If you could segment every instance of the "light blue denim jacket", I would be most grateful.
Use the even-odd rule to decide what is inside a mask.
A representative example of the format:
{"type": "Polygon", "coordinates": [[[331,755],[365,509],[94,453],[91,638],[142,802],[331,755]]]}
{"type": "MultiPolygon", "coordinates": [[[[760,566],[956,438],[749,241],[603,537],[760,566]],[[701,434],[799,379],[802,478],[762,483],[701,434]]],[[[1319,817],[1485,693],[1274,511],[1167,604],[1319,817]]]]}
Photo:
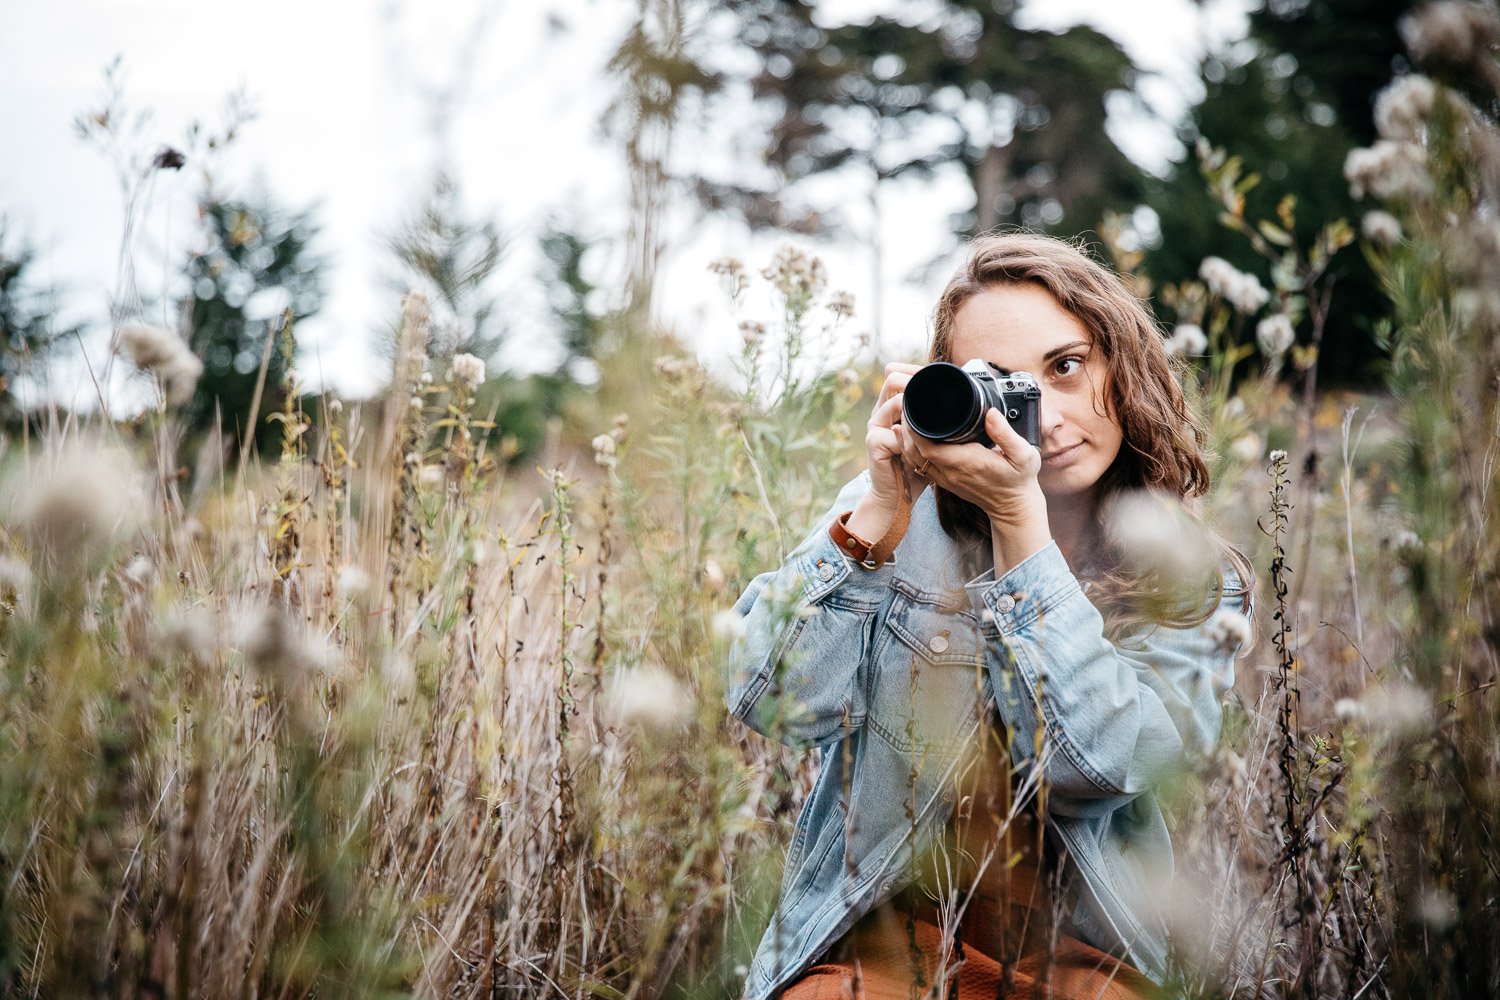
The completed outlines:
{"type": "MultiPolygon", "coordinates": [[[[1222,696],[1232,683],[1236,646],[1217,641],[1223,630],[1151,626],[1117,645],[1104,638],[1103,620],[1053,542],[995,581],[993,570],[972,581],[959,579],[959,552],[939,524],[931,490],[920,495],[893,563],[868,571],[840,552],[826,531],[833,517],[852,508],[868,486],[867,473],[846,486],[829,512],[779,569],[756,578],[736,604],[747,628],[732,650],[727,701],[731,713],[769,738],[821,749],[820,775],[798,819],[788,853],[778,906],[747,975],[744,997],[763,1000],[791,981],[866,913],[912,881],[913,864],[940,842],[954,807],[956,763],[976,735],[988,703],[1011,732],[1012,755],[1023,773],[1039,768],[1047,787],[1045,826],[1068,885],[1064,932],[1126,958],[1158,982],[1166,972],[1166,931],[1150,914],[1150,893],[1171,877],[1173,847],[1152,786],[1219,739],[1222,696]]],[[[1226,568],[1223,606],[1249,615],[1250,597],[1226,568]]]]}

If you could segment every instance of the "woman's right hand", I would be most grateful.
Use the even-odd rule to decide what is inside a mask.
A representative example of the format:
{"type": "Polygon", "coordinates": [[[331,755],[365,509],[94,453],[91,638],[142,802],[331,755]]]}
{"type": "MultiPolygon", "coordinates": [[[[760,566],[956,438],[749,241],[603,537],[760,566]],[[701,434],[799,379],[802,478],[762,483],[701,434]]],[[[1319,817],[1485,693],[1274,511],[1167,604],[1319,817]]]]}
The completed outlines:
{"type": "Polygon", "coordinates": [[[908,432],[902,424],[903,393],[911,376],[921,366],[893,362],[885,367],[886,376],[868,424],[865,442],[871,488],[857,504],[846,526],[855,535],[872,541],[881,539],[895,520],[901,503],[911,503],[924,484],[920,478],[912,475],[902,462],[903,438],[908,432]]]}

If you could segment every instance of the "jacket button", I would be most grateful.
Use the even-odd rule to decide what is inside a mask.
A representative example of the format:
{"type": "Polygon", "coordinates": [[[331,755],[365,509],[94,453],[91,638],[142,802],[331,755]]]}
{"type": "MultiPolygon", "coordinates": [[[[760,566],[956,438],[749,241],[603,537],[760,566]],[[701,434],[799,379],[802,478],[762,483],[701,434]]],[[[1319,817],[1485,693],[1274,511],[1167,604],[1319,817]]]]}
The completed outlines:
{"type": "Polygon", "coordinates": [[[1016,608],[1016,600],[1011,594],[1001,594],[996,601],[996,607],[1002,613],[1010,613],[1016,608]]]}
{"type": "Polygon", "coordinates": [[[944,653],[949,647],[949,641],[947,636],[943,634],[939,634],[932,637],[929,641],[928,645],[932,652],[939,654],[944,653]]]}
{"type": "Polygon", "coordinates": [[[826,582],[830,581],[833,577],[835,573],[834,567],[826,562],[820,561],[818,565],[817,575],[821,581],[826,582]]]}

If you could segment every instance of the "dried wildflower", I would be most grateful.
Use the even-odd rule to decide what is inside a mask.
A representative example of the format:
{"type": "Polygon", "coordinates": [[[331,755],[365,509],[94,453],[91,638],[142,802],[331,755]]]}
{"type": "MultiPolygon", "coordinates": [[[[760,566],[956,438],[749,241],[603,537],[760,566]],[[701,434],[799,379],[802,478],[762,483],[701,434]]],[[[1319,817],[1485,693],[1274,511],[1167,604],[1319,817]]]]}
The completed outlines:
{"type": "Polygon", "coordinates": [[[821,259],[809,256],[795,246],[785,245],[777,251],[770,265],[761,273],[793,306],[804,305],[821,291],[826,282],[826,276],[821,259]]]}
{"type": "Polygon", "coordinates": [[[1263,455],[1264,443],[1260,437],[1253,432],[1247,432],[1234,440],[1230,446],[1230,455],[1238,461],[1247,463],[1255,461],[1263,455]]]}
{"type": "Polygon", "coordinates": [[[594,452],[594,459],[597,464],[605,468],[614,468],[617,463],[617,442],[611,434],[599,434],[591,442],[594,452]]]}
{"type": "Polygon", "coordinates": [[[50,457],[47,467],[30,476],[15,501],[16,521],[28,544],[34,566],[66,575],[93,570],[110,549],[134,530],[141,505],[137,471],[126,455],[114,449],[97,449],[80,444],[50,457]]]}
{"type": "Polygon", "coordinates": [[[1364,237],[1372,243],[1386,247],[1392,246],[1400,242],[1403,235],[1400,223],[1393,214],[1380,210],[1365,213],[1361,226],[1364,237]]]}
{"type": "Polygon", "coordinates": [[[861,376],[858,370],[852,367],[847,367],[839,371],[837,377],[838,385],[844,389],[853,388],[859,384],[861,376]]]}
{"type": "Polygon", "coordinates": [[[0,560],[0,593],[8,593],[19,594],[24,593],[30,588],[32,577],[30,568],[22,561],[4,555],[0,560]]]}
{"type": "Polygon", "coordinates": [[[342,599],[348,601],[357,601],[369,594],[371,587],[371,578],[363,568],[353,564],[345,564],[339,568],[335,581],[335,592],[342,599]]]}
{"type": "Polygon", "coordinates": [[[235,615],[232,636],[234,644],[244,655],[249,665],[281,683],[299,680],[311,674],[329,672],[334,662],[332,651],[319,639],[309,634],[290,618],[283,609],[269,604],[253,603],[242,606],[235,615]]]}
{"type": "Polygon", "coordinates": [[[711,593],[721,593],[728,582],[726,576],[718,562],[711,557],[706,559],[702,569],[703,576],[711,593]]]}
{"type": "Polygon", "coordinates": [[[1133,569],[1153,575],[1163,582],[1190,586],[1203,578],[1213,569],[1217,556],[1214,546],[1202,529],[1175,500],[1165,494],[1147,490],[1122,492],[1112,500],[1106,513],[1107,534],[1123,562],[1133,569]]]}
{"type": "Polygon", "coordinates": [[[421,457],[420,453],[414,451],[406,454],[404,458],[405,464],[412,466],[418,466],[421,462],[421,457]]]}
{"type": "Polygon", "coordinates": [[[1430,888],[1418,895],[1413,910],[1416,919],[1433,931],[1440,934],[1450,929],[1457,922],[1458,912],[1456,902],[1452,894],[1440,889],[1430,888]]]}
{"type": "Polygon", "coordinates": [[[720,276],[726,291],[732,298],[736,297],[748,287],[749,281],[743,262],[736,257],[725,257],[713,261],[708,268],[710,272],[720,276]]]}
{"type": "Polygon", "coordinates": [[[485,361],[469,353],[462,353],[454,356],[451,362],[449,371],[450,377],[455,383],[464,387],[470,392],[474,392],[485,381],[486,373],[485,361]]]}
{"type": "Polygon", "coordinates": [[[853,295],[846,291],[840,290],[832,293],[829,300],[828,309],[835,316],[841,318],[851,318],[855,313],[855,300],[853,295]]]}
{"type": "Polygon", "coordinates": [[[127,565],[123,571],[122,575],[125,581],[137,588],[147,588],[156,580],[156,569],[154,564],[145,554],[137,554],[127,565]]]}
{"type": "Polygon", "coordinates": [[[1232,655],[1249,642],[1251,633],[1249,618],[1235,610],[1227,608],[1219,608],[1205,625],[1205,635],[1218,651],[1232,655]]]}
{"type": "Polygon", "coordinates": [[[1433,192],[1433,180],[1427,168],[1426,156],[1422,148],[1414,144],[1381,139],[1370,147],[1352,149],[1345,160],[1344,173],[1354,197],[1361,198],[1368,194],[1382,200],[1408,196],[1425,197],[1433,192]]]}
{"type": "Polygon", "coordinates": [[[753,347],[760,344],[765,338],[767,331],[766,324],[756,321],[746,320],[738,324],[741,334],[746,344],[753,347]]]}
{"type": "Polygon", "coordinates": [[[218,630],[216,621],[210,612],[199,606],[179,606],[169,613],[164,622],[164,634],[168,647],[190,660],[199,664],[209,662],[213,656],[218,640],[218,630]]]}
{"type": "Polygon", "coordinates": [[[1344,704],[1349,700],[1343,699],[1335,708],[1340,717],[1352,722],[1357,722],[1368,729],[1395,737],[1418,734],[1431,728],[1433,721],[1433,709],[1432,700],[1425,691],[1405,681],[1396,680],[1371,686],[1352,704],[1344,704]]]}
{"type": "Polygon", "coordinates": [[[1421,141],[1438,96],[1436,85],[1428,78],[1419,74],[1407,74],[1394,80],[1377,95],[1374,110],[1374,117],[1378,132],[1385,139],[1412,142],[1421,141]]]}
{"type": "Polygon", "coordinates": [[[117,350],[122,353],[139,369],[156,377],[167,400],[173,404],[182,404],[191,399],[203,368],[202,363],[175,332],[163,327],[144,324],[134,324],[123,327],[119,332],[117,350]]]}
{"type": "Polygon", "coordinates": [[[412,395],[409,400],[408,403],[412,410],[421,411],[424,407],[425,403],[423,399],[420,395],[412,395]]]}
{"type": "Polygon", "coordinates": [[[328,399],[327,405],[329,413],[335,415],[342,413],[344,406],[342,400],[336,397],[332,397],[328,399]]]}
{"type": "Polygon", "coordinates": [[[731,608],[718,611],[712,618],[711,629],[714,635],[721,640],[731,641],[744,635],[746,628],[744,618],[739,612],[731,608]]]}
{"type": "Polygon", "coordinates": [[[423,385],[431,385],[434,380],[433,374],[429,371],[424,370],[419,377],[419,382],[423,385]]]}
{"type": "Polygon", "coordinates": [[[1200,276],[1213,292],[1222,297],[1239,311],[1248,315],[1257,311],[1269,301],[1269,294],[1256,277],[1238,270],[1222,258],[1212,256],[1204,259],[1200,266],[1200,276]]]}
{"type": "Polygon", "coordinates": [[[1208,338],[1199,325],[1186,322],[1175,327],[1168,345],[1168,352],[1175,355],[1198,356],[1205,354],[1208,349],[1208,338]]]}
{"type": "Polygon", "coordinates": [[[686,720],[691,708],[691,697],[679,681],[661,666],[644,665],[617,674],[612,678],[607,696],[610,712],[617,724],[664,730],[679,729],[686,720]]]}
{"type": "Polygon", "coordinates": [[[1473,62],[1482,63],[1486,54],[1500,43],[1500,16],[1488,5],[1451,1],[1427,4],[1401,21],[1400,32],[1410,54],[1418,61],[1434,61],[1460,66],[1473,62]]]}
{"type": "Polygon", "coordinates": [[[439,464],[430,463],[419,466],[417,473],[417,480],[420,485],[427,488],[435,488],[443,484],[445,480],[445,468],[439,464]]]}
{"type": "Polygon", "coordinates": [[[1295,331],[1289,316],[1279,313],[1258,322],[1256,329],[1256,340],[1263,354],[1270,358],[1280,357],[1291,347],[1295,340],[1295,331]]]}

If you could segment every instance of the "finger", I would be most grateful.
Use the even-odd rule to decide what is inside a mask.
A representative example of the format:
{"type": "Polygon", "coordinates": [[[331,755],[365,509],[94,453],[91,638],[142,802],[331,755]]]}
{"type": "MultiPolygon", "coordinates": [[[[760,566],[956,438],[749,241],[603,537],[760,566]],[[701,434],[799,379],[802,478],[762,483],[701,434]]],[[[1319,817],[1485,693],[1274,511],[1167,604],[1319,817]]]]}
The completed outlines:
{"type": "Polygon", "coordinates": [[[1016,431],[998,408],[991,407],[986,414],[986,432],[1002,453],[1017,463],[1027,454],[1027,450],[1036,450],[1034,446],[1016,431]]]}
{"type": "Polygon", "coordinates": [[[869,427],[891,427],[901,422],[903,401],[903,396],[899,393],[877,404],[868,423],[869,427]]]}
{"type": "Polygon", "coordinates": [[[900,373],[909,375],[919,370],[923,366],[914,364],[892,362],[886,365],[884,370],[887,375],[894,373],[900,373]]]}
{"type": "Polygon", "coordinates": [[[878,403],[885,401],[894,395],[904,392],[911,376],[911,372],[893,372],[888,369],[893,366],[888,366],[887,374],[878,399],[878,403]]]}

